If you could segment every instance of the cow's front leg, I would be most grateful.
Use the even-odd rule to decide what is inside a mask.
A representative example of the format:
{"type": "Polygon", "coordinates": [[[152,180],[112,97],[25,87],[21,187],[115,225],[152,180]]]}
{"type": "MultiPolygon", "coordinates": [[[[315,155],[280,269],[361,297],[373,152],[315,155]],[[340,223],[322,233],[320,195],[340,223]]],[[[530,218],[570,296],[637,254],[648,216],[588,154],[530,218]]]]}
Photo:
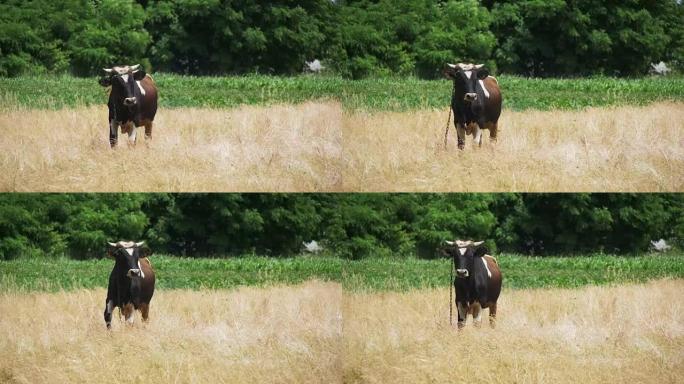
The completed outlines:
{"type": "Polygon", "coordinates": [[[481,147],[482,141],[482,129],[481,129],[479,124],[474,124],[474,128],[475,126],[473,133],[474,141],[477,145],[481,147]]]}
{"type": "Polygon", "coordinates": [[[114,304],[112,300],[107,300],[106,303],[106,307],[104,311],[104,319],[106,323],[107,328],[110,329],[111,327],[111,321],[114,304]]]}
{"type": "Polygon", "coordinates": [[[462,329],[465,325],[468,311],[468,307],[465,303],[457,301],[457,311],[458,321],[457,323],[458,329],[462,329]]]}
{"type": "Polygon", "coordinates": [[[135,146],[136,142],[136,127],[135,123],[131,122],[129,122],[127,128],[128,135],[129,140],[128,141],[129,145],[134,146],[135,146]]]}
{"type": "Polygon", "coordinates": [[[132,303],[128,303],[123,306],[122,312],[124,316],[127,323],[131,325],[133,324],[134,320],[134,307],[132,303]]]}
{"type": "Polygon", "coordinates": [[[471,306],[472,310],[473,318],[473,322],[474,326],[479,328],[481,325],[481,315],[483,311],[481,305],[477,302],[471,306]]]}
{"type": "Polygon", "coordinates": [[[109,139],[111,148],[113,148],[116,146],[118,139],[118,132],[119,124],[116,120],[112,119],[111,121],[110,119],[110,126],[109,139]]]}
{"type": "Polygon", "coordinates": [[[458,149],[463,150],[465,145],[465,141],[466,131],[465,124],[461,124],[460,122],[456,124],[457,135],[458,145],[458,149]]]}

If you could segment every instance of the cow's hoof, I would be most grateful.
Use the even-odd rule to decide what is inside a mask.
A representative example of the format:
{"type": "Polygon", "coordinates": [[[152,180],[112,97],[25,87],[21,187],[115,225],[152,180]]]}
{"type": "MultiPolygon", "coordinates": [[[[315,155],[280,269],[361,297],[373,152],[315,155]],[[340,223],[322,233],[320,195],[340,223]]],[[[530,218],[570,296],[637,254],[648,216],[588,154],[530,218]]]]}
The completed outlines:
{"type": "Polygon", "coordinates": [[[464,149],[464,145],[463,144],[459,144],[458,147],[459,150],[463,150],[464,149]]]}

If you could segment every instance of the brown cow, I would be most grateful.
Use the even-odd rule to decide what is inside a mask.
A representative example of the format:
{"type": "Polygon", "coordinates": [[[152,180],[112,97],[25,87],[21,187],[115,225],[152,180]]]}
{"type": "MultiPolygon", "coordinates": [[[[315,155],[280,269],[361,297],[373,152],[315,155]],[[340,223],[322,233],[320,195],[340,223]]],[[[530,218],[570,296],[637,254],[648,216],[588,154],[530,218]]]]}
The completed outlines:
{"type": "Polygon", "coordinates": [[[112,68],[103,68],[107,75],[99,80],[101,86],[112,86],[108,101],[110,134],[109,138],[111,147],[116,146],[118,139],[118,129],[121,125],[122,132],[129,134],[129,143],[134,145],[136,141],[136,127],[145,126],[145,139],[151,139],[153,122],[157,109],[158,92],[153,79],[139,68],[140,64],[131,66],[116,66],[112,68]]]}
{"type": "Polygon", "coordinates": [[[489,129],[491,142],[497,140],[498,120],[501,114],[502,98],[498,82],[481,63],[480,65],[459,63],[460,64],[447,64],[443,72],[448,79],[453,80],[453,88],[451,104],[454,115],[454,124],[457,131],[458,143],[458,148],[463,149],[465,145],[465,135],[472,133],[475,143],[482,145],[481,129],[489,129]]]}
{"type": "Polygon", "coordinates": [[[147,321],[149,314],[149,305],[154,292],[155,280],[155,274],[148,257],[151,253],[148,248],[142,249],[143,242],[136,243],[132,242],[120,241],[116,243],[109,243],[108,255],[115,259],[115,265],[110,275],[104,317],[107,327],[111,329],[111,322],[112,312],[115,307],[119,307],[127,322],[133,324],[133,310],[141,310],[143,321],[147,321]]]}

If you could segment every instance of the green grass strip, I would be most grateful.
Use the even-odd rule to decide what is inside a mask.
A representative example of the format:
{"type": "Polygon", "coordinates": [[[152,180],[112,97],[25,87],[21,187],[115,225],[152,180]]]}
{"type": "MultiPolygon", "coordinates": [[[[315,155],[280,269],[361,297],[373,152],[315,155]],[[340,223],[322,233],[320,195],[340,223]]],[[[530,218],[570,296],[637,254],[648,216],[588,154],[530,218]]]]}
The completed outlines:
{"type": "MultiPolygon", "coordinates": [[[[160,106],[164,108],[192,107],[215,108],[230,108],[242,105],[265,105],[283,103],[299,103],[316,100],[337,100],[348,110],[389,111],[402,111],[448,107],[451,93],[451,83],[446,80],[421,80],[413,78],[400,78],[349,80],[336,77],[299,76],[295,77],[278,77],[258,75],[223,77],[199,77],[164,74],[155,74],[154,78],[160,90],[160,106]]],[[[575,110],[588,107],[600,107],[616,105],[643,105],[663,100],[684,101],[684,77],[648,77],[636,79],[600,78],[559,79],[531,79],[504,75],[497,77],[504,96],[504,107],[512,110],[543,109],[575,110]]],[[[15,108],[58,109],[92,105],[106,105],[107,97],[105,90],[97,84],[97,78],[77,78],[69,76],[38,76],[34,77],[0,78],[0,104],[4,109],[15,108]]]]}
{"type": "MultiPolygon", "coordinates": [[[[341,282],[346,290],[361,292],[390,291],[406,291],[416,289],[449,287],[450,261],[446,259],[432,260],[375,258],[357,261],[349,261],[333,257],[266,258],[253,256],[221,259],[195,259],[156,255],[151,258],[157,275],[157,287],[168,289],[226,289],[242,286],[264,286],[278,284],[295,284],[312,279],[341,282]]],[[[646,255],[630,257],[603,255],[572,257],[531,257],[505,254],[497,256],[504,276],[504,288],[511,289],[556,287],[569,288],[593,285],[642,282],[660,278],[684,278],[684,254],[672,253],[665,255],[646,255]]],[[[26,259],[0,262],[0,292],[31,291],[54,291],[105,287],[114,262],[109,259],[78,261],[66,259],[26,259]]]]}

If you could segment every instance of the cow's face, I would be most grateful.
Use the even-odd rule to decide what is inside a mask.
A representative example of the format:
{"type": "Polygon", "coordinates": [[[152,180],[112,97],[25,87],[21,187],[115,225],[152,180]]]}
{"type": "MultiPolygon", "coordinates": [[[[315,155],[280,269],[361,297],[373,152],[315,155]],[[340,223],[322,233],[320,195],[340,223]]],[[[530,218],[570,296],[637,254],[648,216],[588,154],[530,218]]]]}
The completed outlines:
{"type": "Polygon", "coordinates": [[[478,97],[477,91],[478,85],[483,88],[484,87],[480,82],[490,75],[488,71],[483,64],[476,65],[459,63],[460,64],[447,64],[443,72],[447,78],[454,81],[457,88],[462,89],[464,93],[463,100],[464,102],[469,103],[476,101],[478,97]]]}
{"type": "Polygon", "coordinates": [[[454,259],[456,273],[456,277],[461,279],[468,278],[472,274],[475,258],[480,255],[473,251],[484,242],[483,241],[475,242],[470,240],[466,241],[457,240],[455,241],[446,241],[448,254],[454,259]]]}
{"type": "Polygon", "coordinates": [[[144,274],[140,265],[139,259],[146,256],[141,249],[141,247],[145,242],[134,243],[136,242],[130,242],[120,241],[117,243],[109,243],[108,255],[116,260],[117,263],[124,266],[127,269],[126,276],[130,278],[144,278],[144,274]]]}
{"type": "Polygon", "coordinates": [[[114,101],[123,104],[131,109],[135,107],[138,103],[135,90],[136,82],[142,80],[146,74],[143,70],[139,69],[140,65],[136,65],[132,66],[116,66],[112,68],[104,68],[106,75],[98,81],[101,86],[112,86],[112,94],[117,95],[118,99],[114,101]]]}

